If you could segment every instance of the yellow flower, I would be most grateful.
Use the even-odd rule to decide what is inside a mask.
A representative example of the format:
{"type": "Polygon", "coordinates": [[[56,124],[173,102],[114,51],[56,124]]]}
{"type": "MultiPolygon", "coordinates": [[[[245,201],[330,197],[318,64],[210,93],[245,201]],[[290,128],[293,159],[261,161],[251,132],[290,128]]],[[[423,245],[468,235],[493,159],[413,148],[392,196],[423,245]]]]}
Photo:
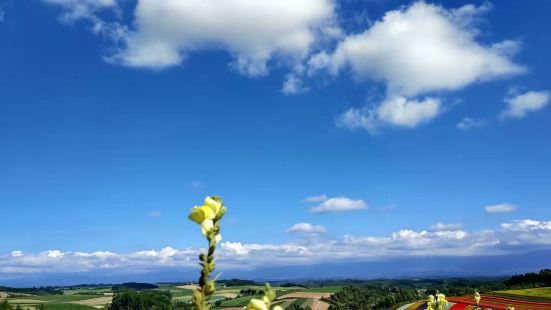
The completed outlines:
{"type": "Polygon", "coordinates": [[[272,310],[282,310],[284,309],[280,306],[278,305],[274,307],[273,306],[272,310]]]}
{"type": "Polygon", "coordinates": [[[204,205],[210,207],[214,213],[214,214],[218,214],[222,206],[222,204],[218,199],[208,196],[210,197],[206,197],[205,200],[204,205]]]}
{"type": "Polygon", "coordinates": [[[427,306],[426,309],[429,310],[434,310],[433,305],[434,305],[435,297],[433,295],[429,295],[428,298],[427,302],[427,306]]]}
{"type": "Polygon", "coordinates": [[[205,205],[201,206],[197,206],[193,208],[192,209],[188,217],[191,220],[199,224],[202,224],[206,219],[210,220],[214,219],[215,215],[214,211],[209,207],[205,205]]]}
{"type": "Polygon", "coordinates": [[[480,295],[477,291],[475,291],[474,298],[477,305],[480,303],[481,296],[480,295]]]}
{"type": "Polygon", "coordinates": [[[444,308],[448,303],[444,294],[438,294],[438,309],[444,309],[444,308]]]}
{"type": "Polygon", "coordinates": [[[222,240],[222,238],[221,234],[217,234],[215,237],[215,242],[218,243],[222,240]]]}
{"type": "Polygon", "coordinates": [[[251,299],[248,305],[243,309],[250,310],[269,310],[265,302],[259,299],[251,299]]]}

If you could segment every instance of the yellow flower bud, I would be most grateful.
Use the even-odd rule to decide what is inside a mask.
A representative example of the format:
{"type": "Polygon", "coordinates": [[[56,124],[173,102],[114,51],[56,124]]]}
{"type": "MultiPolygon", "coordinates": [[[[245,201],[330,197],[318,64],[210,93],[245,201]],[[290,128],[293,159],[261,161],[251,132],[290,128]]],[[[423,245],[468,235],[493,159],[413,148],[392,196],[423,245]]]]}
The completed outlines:
{"type": "Polygon", "coordinates": [[[251,299],[247,307],[245,308],[248,310],[269,310],[267,306],[262,300],[256,299],[251,299]]]}
{"type": "Polygon", "coordinates": [[[204,291],[208,294],[211,294],[215,292],[215,287],[214,280],[209,280],[206,284],[206,291],[204,291]]]}
{"type": "Polygon", "coordinates": [[[282,310],[284,309],[280,306],[278,305],[274,307],[273,306],[272,310],[282,310]]]}
{"type": "Polygon", "coordinates": [[[222,240],[222,238],[221,234],[217,234],[215,237],[215,242],[218,243],[222,240]]]}

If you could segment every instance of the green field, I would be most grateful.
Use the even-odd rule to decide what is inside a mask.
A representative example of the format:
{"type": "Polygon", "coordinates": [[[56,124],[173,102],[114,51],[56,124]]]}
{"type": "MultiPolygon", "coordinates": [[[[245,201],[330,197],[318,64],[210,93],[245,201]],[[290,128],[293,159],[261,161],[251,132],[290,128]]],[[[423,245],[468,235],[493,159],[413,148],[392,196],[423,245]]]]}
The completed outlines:
{"type": "Polygon", "coordinates": [[[260,298],[263,296],[261,295],[253,295],[255,296],[250,296],[234,298],[235,299],[227,300],[222,302],[222,307],[242,307],[247,305],[250,299],[255,298],[260,298]]]}
{"type": "Polygon", "coordinates": [[[56,303],[54,304],[47,304],[47,306],[46,310],[89,310],[94,309],[98,309],[90,306],[66,303],[56,303]]]}
{"type": "Polygon", "coordinates": [[[525,296],[541,297],[546,298],[551,298],[551,287],[542,287],[540,288],[534,288],[515,290],[507,290],[497,291],[496,293],[525,296]]]}
{"type": "Polygon", "coordinates": [[[319,287],[311,288],[306,291],[311,292],[329,293],[334,293],[338,291],[344,287],[342,286],[326,286],[324,287],[319,287]]]}

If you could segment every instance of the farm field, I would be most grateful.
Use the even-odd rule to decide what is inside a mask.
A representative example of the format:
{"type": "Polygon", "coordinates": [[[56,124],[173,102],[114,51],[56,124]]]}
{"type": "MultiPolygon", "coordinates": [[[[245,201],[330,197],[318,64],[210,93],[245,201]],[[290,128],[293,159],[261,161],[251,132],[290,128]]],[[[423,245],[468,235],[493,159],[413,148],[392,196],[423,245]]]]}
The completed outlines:
{"type": "MultiPolygon", "coordinates": [[[[330,294],[339,290],[342,286],[331,286],[333,287],[314,288],[310,289],[301,287],[273,287],[278,297],[274,303],[275,305],[279,305],[285,308],[294,305],[304,307],[308,306],[315,310],[327,310],[329,305],[325,302],[321,301],[321,298],[330,296],[330,294]]],[[[262,295],[255,295],[251,296],[239,297],[222,301],[220,306],[212,308],[215,309],[225,309],[229,310],[234,309],[240,309],[247,304],[251,298],[258,298],[262,295]]],[[[217,292],[215,296],[224,296],[228,293],[237,294],[242,289],[251,289],[262,290],[263,286],[248,286],[244,287],[240,287],[220,288],[217,292]]]]}
{"type": "MultiPolygon", "coordinates": [[[[111,302],[113,294],[112,289],[103,287],[86,287],[88,288],[68,289],[63,290],[63,295],[41,295],[19,294],[15,297],[11,297],[3,291],[0,297],[0,301],[6,300],[13,305],[20,305],[26,310],[34,310],[39,304],[44,304],[47,310],[83,310],[100,309],[111,302]]],[[[298,286],[284,287],[277,287],[273,287],[277,294],[275,304],[285,307],[296,305],[304,307],[308,306],[315,310],[324,310],[328,309],[328,304],[320,300],[322,297],[329,297],[331,293],[338,291],[343,286],[331,286],[314,288],[310,289],[298,286]]],[[[254,290],[258,292],[262,291],[264,287],[259,285],[244,286],[219,287],[211,300],[214,302],[219,301],[218,305],[212,307],[211,309],[223,309],[228,310],[237,309],[241,309],[253,298],[258,298],[263,295],[257,294],[242,296],[243,290],[254,290]]],[[[190,301],[192,296],[193,285],[168,285],[164,284],[159,286],[156,290],[170,291],[174,301],[190,301]]]]}
{"type": "Polygon", "coordinates": [[[44,304],[48,310],[66,310],[73,309],[77,310],[94,309],[102,308],[111,301],[112,297],[110,296],[104,296],[90,295],[86,296],[82,295],[75,295],[65,294],[63,295],[30,296],[16,297],[5,297],[4,299],[13,305],[21,305],[23,309],[34,310],[39,304],[44,304]]]}
{"type": "MultiPolygon", "coordinates": [[[[63,295],[51,295],[15,294],[7,292],[0,292],[0,302],[6,300],[12,305],[20,305],[26,310],[36,310],[39,304],[44,304],[47,310],[88,310],[104,308],[113,299],[113,290],[109,287],[94,287],[62,289],[63,295]]],[[[507,306],[514,306],[516,310],[540,310],[551,309],[551,287],[543,287],[539,288],[499,290],[483,295],[480,304],[483,309],[505,310],[507,306]]],[[[329,304],[322,299],[328,298],[334,293],[343,289],[343,285],[308,287],[298,286],[273,286],[277,296],[273,304],[286,308],[299,306],[305,309],[320,310],[329,310],[329,304]]],[[[261,298],[263,286],[255,285],[231,286],[227,287],[222,285],[217,288],[215,295],[211,298],[213,310],[233,310],[242,309],[253,298],[261,298]]],[[[194,285],[161,284],[152,290],[171,291],[173,301],[190,301],[194,285]]],[[[449,305],[443,310],[472,310],[474,306],[474,300],[472,295],[448,297],[449,305]]],[[[420,310],[425,309],[426,303],[423,299],[415,302],[407,302],[399,304],[390,308],[396,310],[420,310]]]]}

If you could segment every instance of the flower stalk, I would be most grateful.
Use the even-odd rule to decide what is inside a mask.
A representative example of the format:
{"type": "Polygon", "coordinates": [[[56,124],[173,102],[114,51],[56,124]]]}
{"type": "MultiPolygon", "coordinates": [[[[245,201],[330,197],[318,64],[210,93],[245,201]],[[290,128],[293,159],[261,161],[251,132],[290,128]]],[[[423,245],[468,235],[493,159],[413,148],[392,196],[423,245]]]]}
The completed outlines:
{"type": "Polygon", "coordinates": [[[199,256],[200,264],[202,268],[200,277],[198,283],[198,288],[193,291],[192,303],[195,310],[209,310],[210,306],[207,302],[210,296],[212,296],[216,290],[215,285],[216,278],[211,279],[211,275],[215,268],[215,260],[214,256],[217,243],[221,241],[220,226],[220,221],[227,210],[224,206],[220,197],[214,196],[208,196],[205,200],[203,205],[192,208],[188,218],[196,223],[201,225],[201,229],[202,233],[206,238],[208,242],[208,248],[207,253],[201,253],[199,256]]]}

